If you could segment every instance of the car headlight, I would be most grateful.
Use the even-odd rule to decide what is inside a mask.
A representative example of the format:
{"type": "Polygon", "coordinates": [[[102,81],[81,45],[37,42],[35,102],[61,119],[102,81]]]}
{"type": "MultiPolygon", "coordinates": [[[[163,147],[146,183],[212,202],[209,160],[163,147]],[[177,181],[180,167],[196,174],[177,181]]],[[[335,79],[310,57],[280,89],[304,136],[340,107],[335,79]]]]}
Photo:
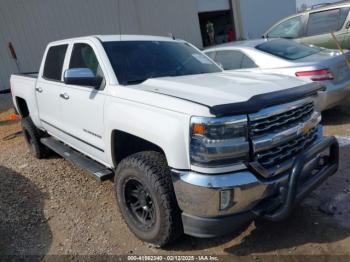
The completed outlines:
{"type": "Polygon", "coordinates": [[[212,118],[192,117],[191,122],[191,131],[190,152],[191,164],[203,167],[219,167],[232,165],[241,163],[244,161],[249,159],[249,145],[248,141],[247,116],[236,116],[234,117],[212,118]]]}

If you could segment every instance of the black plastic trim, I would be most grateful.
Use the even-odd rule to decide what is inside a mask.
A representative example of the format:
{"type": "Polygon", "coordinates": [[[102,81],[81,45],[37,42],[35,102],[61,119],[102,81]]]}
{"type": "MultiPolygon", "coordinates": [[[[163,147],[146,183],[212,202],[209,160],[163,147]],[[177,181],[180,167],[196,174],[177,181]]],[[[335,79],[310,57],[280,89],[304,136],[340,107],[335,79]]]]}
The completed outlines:
{"type": "Polygon", "coordinates": [[[299,87],[295,87],[284,90],[262,94],[251,97],[248,101],[236,103],[219,105],[214,106],[210,107],[210,111],[213,115],[220,116],[225,116],[239,114],[246,114],[255,113],[267,107],[278,105],[285,103],[291,102],[296,100],[305,98],[317,94],[317,92],[326,90],[325,87],[317,83],[311,83],[299,87]]]}
{"type": "Polygon", "coordinates": [[[83,140],[59,128],[54,125],[51,124],[44,120],[40,119],[43,122],[60,131],[65,134],[70,136],[75,139],[90,146],[91,147],[92,147],[99,151],[104,152],[104,150],[83,140]]]}
{"type": "Polygon", "coordinates": [[[184,213],[182,213],[182,218],[184,233],[191,236],[202,238],[208,238],[222,236],[230,234],[236,231],[246,224],[250,223],[252,221],[256,218],[256,215],[251,212],[245,212],[247,213],[242,213],[226,216],[215,217],[207,218],[195,216],[184,213]]]}

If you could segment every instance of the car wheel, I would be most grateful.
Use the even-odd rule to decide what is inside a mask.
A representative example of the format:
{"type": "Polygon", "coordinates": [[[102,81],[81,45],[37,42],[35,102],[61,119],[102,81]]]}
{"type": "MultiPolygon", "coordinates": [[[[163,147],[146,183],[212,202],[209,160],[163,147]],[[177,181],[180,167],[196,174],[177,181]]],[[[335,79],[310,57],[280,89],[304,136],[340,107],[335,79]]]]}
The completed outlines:
{"type": "Polygon", "coordinates": [[[121,161],[116,171],[115,178],[116,195],[119,208],[127,225],[134,234],[142,240],[153,244],[160,247],[170,243],[180,236],[183,232],[180,211],[176,199],[171,179],[169,167],[167,165],[165,157],[161,154],[157,152],[141,152],[130,156],[121,161]]]}
{"type": "Polygon", "coordinates": [[[41,159],[47,156],[49,152],[49,149],[40,142],[41,138],[45,137],[44,133],[40,130],[36,128],[30,117],[25,117],[21,122],[25,140],[29,148],[30,153],[36,157],[36,158],[41,159]]]}

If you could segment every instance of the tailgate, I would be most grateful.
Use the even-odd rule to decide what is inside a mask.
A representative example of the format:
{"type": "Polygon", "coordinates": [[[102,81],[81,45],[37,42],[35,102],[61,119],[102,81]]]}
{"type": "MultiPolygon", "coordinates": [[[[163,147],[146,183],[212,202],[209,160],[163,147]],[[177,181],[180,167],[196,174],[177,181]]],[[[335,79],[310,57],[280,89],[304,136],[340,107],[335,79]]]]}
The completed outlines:
{"type": "Polygon", "coordinates": [[[16,102],[16,98],[20,98],[26,101],[29,110],[35,108],[36,108],[36,103],[35,90],[37,79],[38,78],[34,75],[12,74],[10,79],[11,91],[13,97],[13,101],[16,108],[18,110],[17,104],[16,102]]]}

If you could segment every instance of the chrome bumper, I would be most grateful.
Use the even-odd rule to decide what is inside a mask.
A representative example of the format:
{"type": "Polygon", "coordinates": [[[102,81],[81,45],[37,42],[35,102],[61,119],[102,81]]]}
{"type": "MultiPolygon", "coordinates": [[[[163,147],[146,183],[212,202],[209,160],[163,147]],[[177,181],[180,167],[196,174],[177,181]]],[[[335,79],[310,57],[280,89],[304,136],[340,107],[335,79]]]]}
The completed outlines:
{"type": "Polygon", "coordinates": [[[338,167],[339,152],[337,140],[333,137],[328,137],[319,141],[296,159],[291,172],[279,177],[275,179],[263,179],[248,170],[244,171],[225,174],[211,175],[197,173],[189,171],[184,171],[172,170],[172,176],[175,192],[179,207],[183,211],[182,215],[185,233],[200,237],[210,237],[224,234],[246,222],[259,216],[275,221],[281,220],[287,217],[297,203],[318,186],[327,178],[335,173],[338,167]],[[220,193],[224,190],[229,190],[232,192],[231,197],[231,204],[223,210],[220,209],[220,193]],[[320,155],[325,151],[329,151],[325,157],[320,155]],[[222,225],[227,224],[224,229],[222,225]]]}
{"type": "Polygon", "coordinates": [[[187,171],[172,170],[172,176],[175,192],[180,209],[185,213],[202,217],[212,217],[228,215],[239,213],[251,210],[258,202],[274,194],[279,184],[287,183],[288,176],[286,175],[274,181],[269,182],[265,182],[259,179],[251,172],[247,170],[245,171],[222,174],[214,175],[210,175],[187,171]],[[231,206],[224,210],[220,210],[219,204],[220,202],[220,191],[229,189],[232,190],[232,197],[231,206]]]}

